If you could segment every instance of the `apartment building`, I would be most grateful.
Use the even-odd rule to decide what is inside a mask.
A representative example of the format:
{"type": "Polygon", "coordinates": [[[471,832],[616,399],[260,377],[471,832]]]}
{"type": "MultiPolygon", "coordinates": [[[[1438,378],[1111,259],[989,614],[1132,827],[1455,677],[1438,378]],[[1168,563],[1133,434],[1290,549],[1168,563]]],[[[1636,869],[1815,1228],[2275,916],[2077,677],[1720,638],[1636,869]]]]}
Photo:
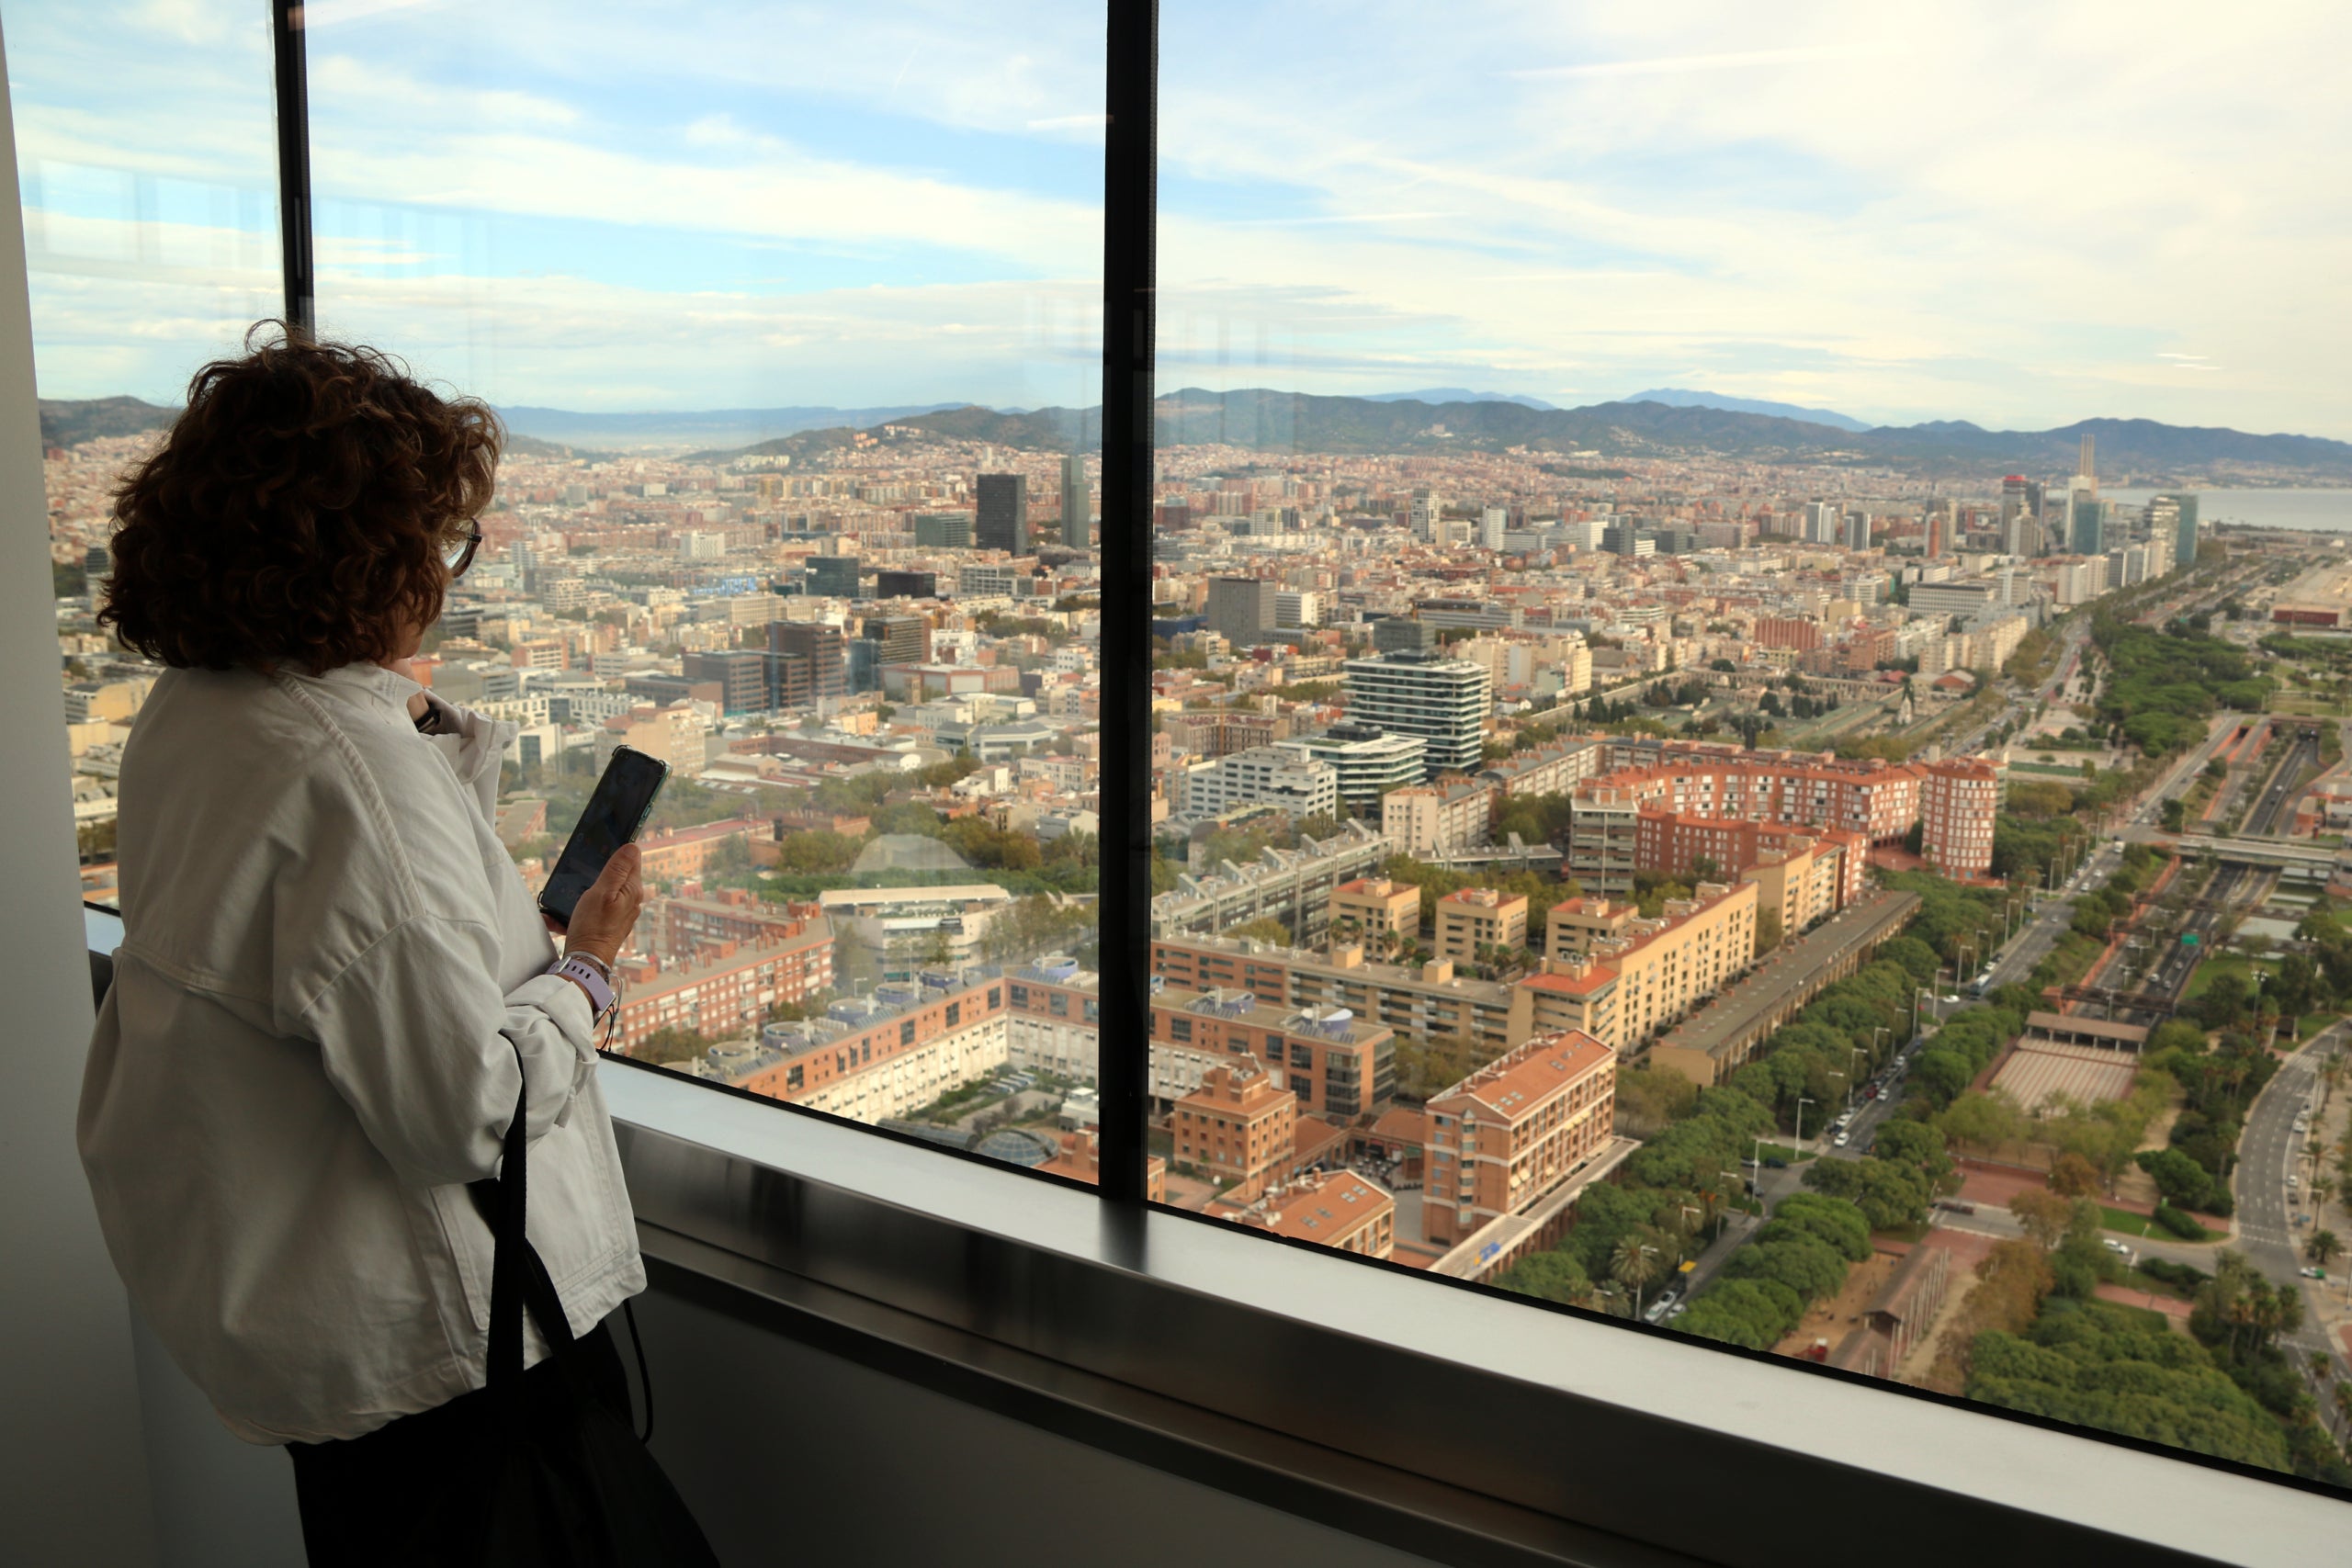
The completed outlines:
{"type": "Polygon", "coordinates": [[[616,967],[625,982],[610,1043],[625,1054],[658,1030],[675,1027],[721,1040],[756,1027],[775,1002],[801,1003],[830,988],[833,982],[833,940],[828,921],[816,918],[793,933],[746,942],[729,940],[696,943],[669,960],[649,954],[626,954],[616,967]]]}
{"type": "Polygon", "coordinates": [[[1152,969],[1165,986],[1199,991],[1225,987],[1243,988],[1274,1008],[1346,1008],[1357,1018],[1420,1038],[1460,1037],[1497,1051],[1525,1036],[1525,1025],[1513,1036],[1515,987],[1456,976],[1452,962],[1441,959],[1415,967],[1369,962],[1361,944],[1336,944],[1329,956],[1245,939],[1182,936],[1154,938],[1152,969]]]}
{"type": "MultiPolygon", "coordinates": [[[[1738,818],[1722,818],[1643,807],[1635,816],[1635,866],[1640,870],[1683,877],[1706,869],[1716,876],[1747,879],[1753,871],[1769,864],[1778,869],[1776,884],[1791,875],[1826,879],[1818,893],[1805,893],[1798,899],[1807,909],[1825,912],[1840,908],[1860,893],[1869,841],[1861,834],[1833,828],[1801,827],[1738,818]]],[[[1769,893],[1762,908],[1780,907],[1769,893]]]]}
{"type": "Polygon", "coordinates": [[[1227,1190],[1227,1200],[1246,1202],[1257,1197],[1292,1157],[1297,1099],[1254,1062],[1245,1059],[1208,1068],[1199,1088],[1177,1101],[1171,1119],[1175,1163],[1198,1168],[1227,1190]]]}
{"type": "Polygon", "coordinates": [[[1958,758],[1926,764],[1921,818],[1923,856],[1932,867],[1951,877],[1983,877],[1989,874],[1995,826],[2001,800],[2000,775],[1994,763],[1978,758],[1958,758]]]}
{"type": "Polygon", "coordinates": [[[1465,964],[1477,961],[1481,949],[1495,946],[1519,948],[1526,944],[1529,901],[1525,896],[1505,894],[1483,887],[1466,887],[1439,898],[1435,907],[1435,949],[1440,958],[1465,964]]]}
{"type": "MultiPolygon", "coordinates": [[[[1730,886],[1707,882],[1688,900],[1668,900],[1659,918],[1624,917],[1613,907],[1600,913],[1610,929],[1586,932],[1582,951],[1544,961],[1543,971],[1511,987],[1524,1007],[1521,1038],[1551,1030],[1579,1029],[1621,1052],[1632,1050],[1697,1008],[1754,962],[1758,889],[1753,882],[1730,886]]],[[[1553,922],[1551,931],[1576,930],[1553,922]]]]}
{"type": "Polygon", "coordinates": [[[1431,1100],[1422,1210],[1424,1239],[1448,1247],[1495,1218],[1519,1211],[1607,1147],[1611,1136],[1617,1053],[1604,1041],[1577,1030],[1540,1032],[1431,1100]]]}
{"type": "MultiPolygon", "coordinates": [[[[1044,1173],[1099,1186],[1101,1182],[1101,1157],[1099,1132],[1092,1128],[1081,1128],[1058,1134],[1058,1152],[1035,1168],[1044,1173]]],[[[1147,1163],[1146,1198],[1151,1202],[1167,1201],[1167,1160],[1159,1155],[1149,1155],[1147,1163]]]]}
{"type": "Polygon", "coordinates": [[[1357,816],[1379,816],[1383,797],[1393,790],[1420,783],[1427,774],[1427,741],[1418,735],[1392,734],[1369,724],[1345,723],[1333,726],[1320,735],[1284,740],[1280,745],[1305,761],[1327,763],[1337,772],[1340,796],[1357,816]]]}
{"type": "Polygon", "coordinates": [[[1008,1066],[1004,983],[984,968],[926,977],[922,984],[878,985],[871,997],[832,1003],[823,1018],[765,1026],[760,1032],[760,1053],[749,1067],[728,1077],[738,1088],[867,1123],[911,1114],[951,1089],[1008,1066]]]}
{"type": "Polygon", "coordinates": [[[1361,1019],[1351,1009],[1325,1006],[1295,1007],[1271,1002],[1249,989],[1227,987],[1195,991],[1160,982],[1152,991],[1149,1027],[1155,1099],[1173,1101],[1197,1086],[1205,1067],[1244,1057],[1256,1062],[1276,1085],[1286,1089],[1301,1111],[1347,1122],[1385,1110],[1395,1095],[1394,1029],[1361,1019]]]}
{"type": "Polygon", "coordinates": [[[1781,932],[1792,936],[1861,897],[1865,885],[1864,874],[1869,845],[1860,835],[1831,829],[1772,829],[1758,834],[1759,850],[1756,863],[1737,872],[1739,878],[1758,887],[1758,919],[1767,909],[1779,913],[1781,932]]]}
{"type": "Polygon", "coordinates": [[[831,933],[820,905],[809,903],[775,903],[741,889],[721,888],[706,894],[691,886],[687,896],[649,900],[645,925],[654,939],[658,953],[682,958],[705,946],[718,943],[753,944],[788,940],[815,932],[830,942],[831,933]]]}
{"type": "Polygon", "coordinates": [[[1492,785],[1503,798],[1566,794],[1576,785],[1600,770],[1607,757],[1607,748],[1592,737],[1536,747],[1504,757],[1480,769],[1476,777],[1492,785]]]}
{"type": "Polygon", "coordinates": [[[1074,959],[1054,954],[1005,975],[1009,1064],[1016,1068],[1081,1083],[1096,1083],[1099,1074],[1100,979],[1096,974],[1080,968],[1074,959]]]}
{"type": "Polygon", "coordinates": [[[1270,805],[1298,819],[1339,814],[1339,773],[1328,764],[1300,756],[1288,748],[1268,745],[1230,752],[1219,758],[1170,770],[1168,780],[1170,809],[1194,818],[1209,818],[1245,806],[1270,805]]]}
{"type": "Polygon", "coordinates": [[[1389,733],[1419,737],[1427,743],[1424,758],[1425,777],[1434,778],[1450,772],[1467,773],[1480,765],[1480,749],[1493,690],[1487,671],[1474,662],[1425,653],[1399,652],[1348,660],[1344,668],[1350,717],[1389,733]]]}
{"type": "Polygon", "coordinates": [[[1391,791],[1381,799],[1382,831],[1398,852],[1418,856],[1446,855],[1485,845],[1488,839],[1496,791],[1485,782],[1457,778],[1391,791]]]}
{"type": "Polygon", "coordinates": [[[1378,1183],[1350,1170],[1324,1173],[1306,1173],[1272,1184],[1252,1202],[1238,1203],[1223,1200],[1210,1203],[1206,1214],[1274,1235],[1383,1258],[1393,1256],[1396,1206],[1394,1197],[1378,1183]]]}
{"type": "Polygon", "coordinates": [[[1350,931],[1362,937],[1386,936],[1403,939],[1418,939],[1421,924],[1419,887],[1380,876],[1354,879],[1333,888],[1328,916],[1334,931],[1350,931]]]}
{"type": "Polygon", "coordinates": [[[643,877],[649,884],[686,880],[701,876],[717,858],[741,849],[748,865],[752,844],[773,837],[773,827],[766,818],[741,818],[689,828],[665,829],[646,835],[639,842],[643,877]]]}
{"type": "MultiPolygon", "coordinates": [[[[1872,843],[1897,843],[1918,820],[1922,768],[1871,759],[1847,761],[1826,753],[1751,752],[1729,747],[1622,739],[1611,742],[1611,769],[1577,786],[1577,815],[1589,806],[1646,807],[1691,816],[1834,828],[1863,833],[1872,843]]],[[[1572,851],[1569,871],[1581,876],[1572,851]]]]}
{"type": "Polygon", "coordinates": [[[1377,872],[1391,852],[1385,837],[1352,818],[1327,840],[1304,841],[1297,851],[1268,849],[1258,862],[1205,876],[1180,874],[1178,888],[1151,899],[1151,927],[1154,937],[1220,931],[1261,917],[1280,919],[1305,938],[1319,934],[1328,919],[1330,894],[1337,886],[1377,872]]]}

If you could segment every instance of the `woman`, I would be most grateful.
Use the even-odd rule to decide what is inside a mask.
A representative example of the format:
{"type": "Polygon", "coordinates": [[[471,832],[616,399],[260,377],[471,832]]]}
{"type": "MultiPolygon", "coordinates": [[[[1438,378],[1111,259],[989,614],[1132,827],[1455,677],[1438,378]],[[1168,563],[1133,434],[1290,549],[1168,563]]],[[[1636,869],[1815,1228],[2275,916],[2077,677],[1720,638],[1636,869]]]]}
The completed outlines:
{"type": "MultiPolygon", "coordinates": [[[[612,1004],[610,969],[642,903],[637,851],[624,850],[576,909],[562,962],[491,823],[507,727],[424,693],[408,662],[482,538],[474,519],[490,504],[502,431],[486,405],[436,396],[373,350],[291,340],[204,367],[165,442],[119,489],[112,579],[99,620],[165,666],[123,750],[119,840],[125,938],[92,1044],[79,1120],[80,1146],[109,1249],[140,1310],[232,1430],[249,1442],[289,1445],[311,1562],[436,1561],[443,1553],[402,1529],[462,1530],[468,1472],[453,1462],[483,1420],[492,1239],[463,1184],[492,1175],[520,1092],[526,1105],[529,1235],[549,1269],[598,1390],[626,1408],[627,1390],[605,1316],[645,1285],[629,1205],[595,1071],[593,1028],[612,1004]]],[[[547,1354],[533,1326],[526,1364],[547,1354]]]]}

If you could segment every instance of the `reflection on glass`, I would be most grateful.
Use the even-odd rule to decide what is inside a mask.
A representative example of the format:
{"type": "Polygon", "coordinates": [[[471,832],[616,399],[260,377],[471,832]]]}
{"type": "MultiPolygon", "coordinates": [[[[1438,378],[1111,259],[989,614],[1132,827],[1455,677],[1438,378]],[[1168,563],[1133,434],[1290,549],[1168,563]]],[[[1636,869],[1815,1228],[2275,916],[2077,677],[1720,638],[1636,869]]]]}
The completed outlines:
{"type": "Polygon", "coordinates": [[[322,331],[378,344],[500,408],[513,434],[481,550],[419,661],[435,692],[514,724],[500,829],[527,880],[543,879],[616,747],[662,759],[673,771],[642,840],[652,897],[623,963],[614,1049],[681,1072],[935,1142],[1092,1179],[1100,679],[1092,527],[1099,366],[1101,15],[1079,4],[973,14],[910,5],[747,14],[615,5],[501,6],[454,29],[442,12],[314,6],[310,44],[322,331]]]}
{"type": "Polygon", "coordinates": [[[112,489],[174,415],[192,370],[208,359],[237,350],[249,325],[281,308],[270,42],[266,8],[206,3],[164,8],[104,0],[86,5],[9,0],[0,9],[5,27],[26,243],[63,696],[74,764],[74,806],[85,897],[114,900],[115,784],[122,743],[158,670],[96,630],[90,615],[107,572],[112,489]]]}
{"type": "Polygon", "coordinates": [[[1171,1203],[1250,1227],[1690,1335],[2346,1484],[2342,1145],[2338,1031],[2284,1058],[2352,995],[2352,946],[2325,906],[2249,868],[2174,857],[2162,827],[2271,832],[2322,758],[2341,650],[2286,647],[2288,698],[2251,651],[2269,594],[2336,625],[2346,593],[2294,536],[2216,536],[2213,519],[2277,516],[2206,485],[2342,486],[2344,450],[2188,426],[2348,436],[2338,312],[2286,334],[2254,300],[2317,300],[2347,221],[2294,159],[2241,158],[2243,139],[2341,149],[2333,109],[2281,111],[2275,38],[2218,17],[2187,33],[2113,28],[2087,4],[2015,18],[1950,6],[1863,20],[1825,6],[1706,17],[1642,6],[1412,8],[1247,7],[1204,1],[1163,11],[1154,707],[1164,820],[1155,862],[1153,1088],[1171,1203]],[[2227,945],[2266,896],[2277,925],[2227,945]]]}

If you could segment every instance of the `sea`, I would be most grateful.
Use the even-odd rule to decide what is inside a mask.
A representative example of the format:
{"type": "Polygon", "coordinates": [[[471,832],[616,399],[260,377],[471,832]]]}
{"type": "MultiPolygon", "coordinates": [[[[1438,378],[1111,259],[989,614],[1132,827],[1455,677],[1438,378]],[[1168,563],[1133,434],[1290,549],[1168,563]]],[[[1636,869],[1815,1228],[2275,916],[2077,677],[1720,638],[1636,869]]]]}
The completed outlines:
{"type": "MultiPolygon", "coordinates": [[[[2231,489],[2200,490],[2199,519],[2206,524],[2220,522],[2292,530],[2352,533],[2352,489],[2231,489]]],[[[2137,508],[2154,495],[2174,492],[2168,490],[2135,489],[2101,490],[2100,495],[2126,509],[2137,508]]]]}

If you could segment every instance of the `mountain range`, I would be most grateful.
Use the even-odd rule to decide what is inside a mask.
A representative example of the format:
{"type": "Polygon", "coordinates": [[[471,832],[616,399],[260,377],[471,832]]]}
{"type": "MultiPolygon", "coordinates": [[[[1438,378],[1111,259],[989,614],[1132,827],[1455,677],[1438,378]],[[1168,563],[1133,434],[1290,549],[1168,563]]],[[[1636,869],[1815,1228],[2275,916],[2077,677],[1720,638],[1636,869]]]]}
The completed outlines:
{"type": "Polygon", "coordinates": [[[1705,407],[1727,411],[1760,413],[1820,424],[1852,432],[1863,432],[1876,427],[1841,413],[1775,401],[1733,397],[1713,392],[1679,389],[1657,389],[1635,393],[1619,400],[1626,402],[1654,402],[1680,407],[1705,407]]]}
{"type": "MultiPolygon", "coordinates": [[[[1160,446],[1228,445],[1259,452],[1351,454],[1519,449],[1625,461],[1706,454],[1749,461],[1895,468],[1925,476],[2060,475],[2073,472],[2082,434],[2096,436],[2099,467],[2109,484],[2208,482],[2352,482],[2352,444],[2323,438],[2171,425],[2143,419],[2091,419],[2045,431],[1992,431],[1962,420],[1861,430],[1776,413],[1645,398],[1568,409],[1532,406],[1537,400],[1476,399],[1433,403],[1411,399],[1324,396],[1257,389],[1222,393],[1186,388],[1156,400],[1155,435],[1160,446]]],[[[747,445],[720,436],[693,457],[716,460],[748,455],[812,456],[852,444],[857,431],[888,424],[936,438],[1058,453],[1100,448],[1100,408],[1002,411],[967,406],[844,410],[812,407],[684,414],[574,414],[549,409],[511,409],[512,451],[540,456],[594,456],[581,447],[602,434],[605,446],[647,445],[650,432],[705,421],[714,432],[741,433],[746,423],[803,421],[801,428],[747,445]]],[[[177,411],[129,398],[40,401],[43,442],[51,446],[162,427],[177,411]]]]}

